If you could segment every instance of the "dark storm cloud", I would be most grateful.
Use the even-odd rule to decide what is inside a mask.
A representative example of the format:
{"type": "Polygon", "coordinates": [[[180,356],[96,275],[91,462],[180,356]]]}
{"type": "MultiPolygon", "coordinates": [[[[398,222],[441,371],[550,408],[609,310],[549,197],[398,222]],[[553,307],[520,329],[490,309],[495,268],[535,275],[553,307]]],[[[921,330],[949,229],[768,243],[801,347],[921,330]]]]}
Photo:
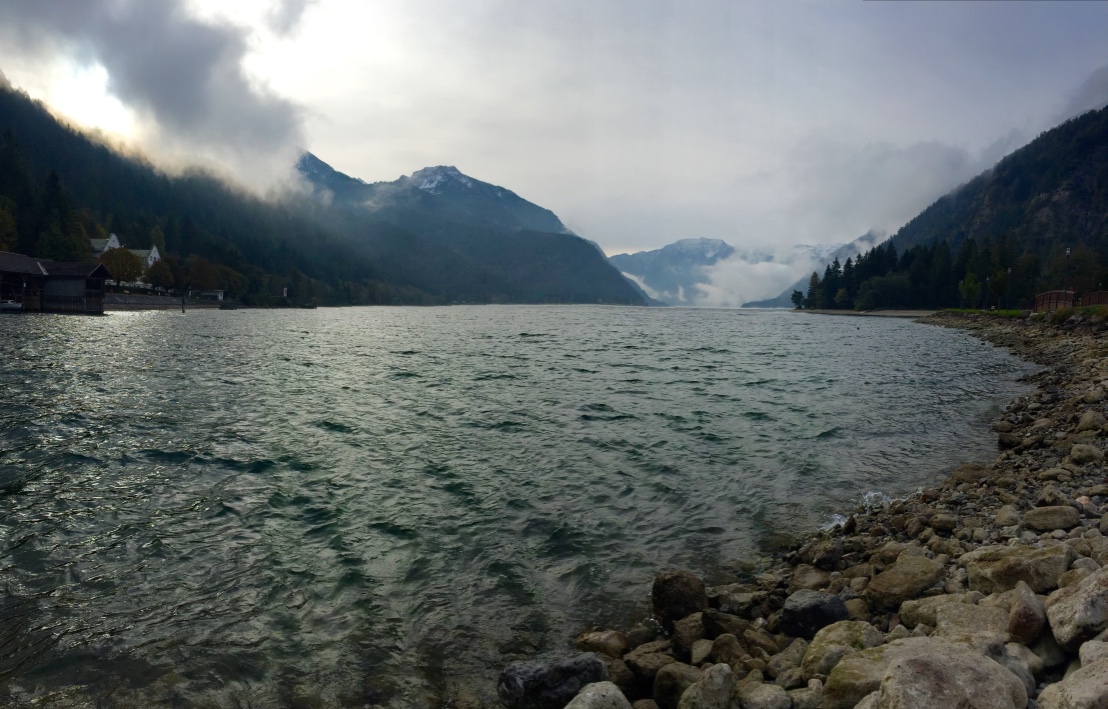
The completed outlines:
{"type": "Polygon", "coordinates": [[[1108,64],[1093,72],[1083,83],[1068,96],[1064,107],[1056,119],[1060,121],[1075,117],[1091,110],[1096,110],[1108,106],[1108,64]]]}
{"type": "Polygon", "coordinates": [[[316,4],[317,0],[282,0],[271,11],[267,17],[270,28],[275,32],[282,35],[286,35],[292,32],[299,23],[305,11],[311,6],[316,4]]]}
{"type": "MultiPolygon", "coordinates": [[[[229,151],[241,157],[267,153],[301,142],[301,119],[299,107],[255,84],[244,72],[242,64],[247,50],[247,29],[213,24],[189,15],[183,0],[158,0],[154,3],[137,0],[37,0],[0,3],[0,38],[29,55],[47,58],[65,51],[82,63],[103,65],[109,76],[108,89],[127,106],[153,119],[170,144],[229,151]]],[[[304,2],[284,2],[280,20],[290,26],[303,10],[304,2]]]]}

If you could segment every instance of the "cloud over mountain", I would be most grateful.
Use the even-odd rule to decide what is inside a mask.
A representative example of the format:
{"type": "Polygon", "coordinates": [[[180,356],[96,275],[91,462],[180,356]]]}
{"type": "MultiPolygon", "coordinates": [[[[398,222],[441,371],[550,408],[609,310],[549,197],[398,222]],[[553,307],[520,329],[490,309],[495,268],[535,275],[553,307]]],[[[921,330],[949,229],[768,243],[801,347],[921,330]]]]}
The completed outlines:
{"type": "MultiPolygon", "coordinates": [[[[165,148],[218,155],[241,168],[280,152],[283,161],[302,140],[301,108],[272,92],[248,75],[242,63],[248,51],[249,29],[201,19],[192,14],[184,0],[83,0],[79,3],[57,0],[0,4],[0,37],[4,43],[18,48],[22,55],[48,60],[65,55],[83,66],[101,66],[107,71],[109,91],[151,125],[165,148]]],[[[273,24],[288,32],[309,4],[303,1],[285,1],[275,12],[273,24]]]]}

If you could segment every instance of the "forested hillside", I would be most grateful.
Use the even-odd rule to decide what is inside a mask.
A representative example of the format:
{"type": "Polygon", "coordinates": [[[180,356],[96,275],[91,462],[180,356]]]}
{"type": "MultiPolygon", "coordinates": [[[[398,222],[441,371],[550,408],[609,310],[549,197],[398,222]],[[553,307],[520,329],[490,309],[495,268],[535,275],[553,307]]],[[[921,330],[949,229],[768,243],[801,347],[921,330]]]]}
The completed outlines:
{"type": "MultiPolygon", "coordinates": [[[[479,221],[463,223],[466,205],[453,196],[446,211],[436,203],[410,206],[407,223],[397,225],[364,209],[333,208],[299,195],[275,202],[263,200],[197,169],[182,176],[168,176],[141,159],[126,157],[55,120],[43,106],[19,92],[0,88],[0,248],[45,258],[76,260],[91,258],[87,240],[115,233],[127,248],[158,246],[167,266],[157,279],[167,287],[219,288],[256,305],[313,301],[336,304],[487,302],[599,302],[641,304],[641,298],[589,243],[573,235],[495,229],[479,221]],[[287,288],[288,299],[276,297],[287,288]]],[[[552,213],[530,205],[543,224],[561,224],[552,213]]]]}
{"type": "Polygon", "coordinates": [[[1108,112],[1107,108],[1084,114],[1040,135],[1037,139],[1003,159],[995,167],[943,197],[905,225],[890,240],[856,259],[830,265],[822,274],[813,274],[806,293],[794,294],[794,301],[813,308],[994,307],[1028,307],[1038,292],[1066,287],[1084,294],[1108,285],[1108,112]]]}

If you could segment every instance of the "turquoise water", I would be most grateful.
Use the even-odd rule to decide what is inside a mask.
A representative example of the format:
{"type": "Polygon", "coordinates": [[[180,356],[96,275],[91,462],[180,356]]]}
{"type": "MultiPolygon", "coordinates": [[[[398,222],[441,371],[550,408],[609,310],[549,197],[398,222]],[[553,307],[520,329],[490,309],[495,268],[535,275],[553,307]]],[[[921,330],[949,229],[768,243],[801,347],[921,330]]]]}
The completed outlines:
{"type": "Polygon", "coordinates": [[[114,313],[104,318],[23,315],[0,317],[0,574],[6,593],[0,615],[0,698],[17,706],[38,698],[60,705],[305,706],[436,706],[461,684],[489,696],[498,670],[519,657],[565,651],[568,640],[589,623],[626,624],[646,616],[650,580],[659,569],[682,565],[717,581],[853,505],[866,492],[904,493],[935,479],[957,462],[996,455],[986,421],[1023,388],[1014,379],[1030,369],[1005,353],[958,332],[896,320],[804,316],[793,313],[632,308],[487,306],[483,307],[114,313]]]}

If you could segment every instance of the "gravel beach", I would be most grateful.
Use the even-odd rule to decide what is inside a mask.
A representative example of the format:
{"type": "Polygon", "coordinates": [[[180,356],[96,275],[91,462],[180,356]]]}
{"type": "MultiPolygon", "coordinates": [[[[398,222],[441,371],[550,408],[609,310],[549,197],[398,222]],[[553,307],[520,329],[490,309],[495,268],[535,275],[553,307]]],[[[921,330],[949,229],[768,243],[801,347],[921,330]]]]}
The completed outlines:
{"type": "Polygon", "coordinates": [[[1108,325],[1091,317],[1017,319],[938,313],[920,322],[964,329],[1044,368],[1030,378],[1036,390],[1009,403],[996,423],[996,459],[960,464],[943,484],[872,509],[858,509],[843,524],[813,536],[741,582],[710,588],[687,570],[667,570],[656,577],[651,592],[655,623],[632,629],[600,629],[583,632],[575,641],[582,654],[551,662],[516,663],[504,669],[497,691],[509,708],[760,709],[896,709],[947,707],[994,709],[1108,707],[1108,483],[1104,471],[1108,410],[1108,347],[1102,337],[1108,325]]]}

